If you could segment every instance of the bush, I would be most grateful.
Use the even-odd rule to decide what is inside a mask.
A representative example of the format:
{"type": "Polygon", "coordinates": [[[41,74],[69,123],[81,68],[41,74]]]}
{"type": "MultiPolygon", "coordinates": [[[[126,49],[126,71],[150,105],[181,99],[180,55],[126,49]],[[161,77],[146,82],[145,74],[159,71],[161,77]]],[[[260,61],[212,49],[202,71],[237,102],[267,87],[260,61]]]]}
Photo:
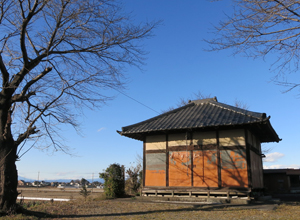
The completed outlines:
{"type": "Polygon", "coordinates": [[[142,182],[142,175],[141,164],[139,163],[135,166],[131,166],[126,172],[129,178],[126,180],[125,185],[126,193],[129,194],[133,195],[137,195],[138,192],[142,182]]]}
{"type": "Polygon", "coordinates": [[[124,174],[124,167],[125,166],[114,163],[116,164],[112,164],[102,173],[100,173],[100,178],[102,178],[105,180],[104,187],[104,191],[107,198],[113,198],[120,197],[124,195],[124,189],[125,183],[124,174]]]}
{"type": "Polygon", "coordinates": [[[91,191],[88,191],[85,185],[82,185],[82,189],[80,190],[79,194],[83,196],[85,201],[86,201],[87,197],[90,195],[91,191]]]}

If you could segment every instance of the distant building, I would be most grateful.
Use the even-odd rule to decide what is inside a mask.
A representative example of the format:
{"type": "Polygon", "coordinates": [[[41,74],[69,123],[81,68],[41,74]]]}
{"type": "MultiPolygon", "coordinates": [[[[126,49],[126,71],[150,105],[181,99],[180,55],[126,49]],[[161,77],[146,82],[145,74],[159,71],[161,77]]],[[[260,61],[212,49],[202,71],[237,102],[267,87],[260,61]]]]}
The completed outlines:
{"type": "Polygon", "coordinates": [[[58,185],[58,182],[51,182],[50,186],[55,187],[59,186],[58,185]]]}
{"type": "Polygon", "coordinates": [[[265,169],[263,170],[264,178],[264,185],[265,187],[268,192],[283,193],[299,193],[300,191],[300,169],[265,169]]]}
{"type": "Polygon", "coordinates": [[[22,180],[19,180],[18,182],[18,186],[25,186],[26,184],[26,182],[22,180]]]}
{"type": "Polygon", "coordinates": [[[34,187],[40,186],[40,181],[34,181],[32,184],[32,186],[36,186],[34,187]]]}

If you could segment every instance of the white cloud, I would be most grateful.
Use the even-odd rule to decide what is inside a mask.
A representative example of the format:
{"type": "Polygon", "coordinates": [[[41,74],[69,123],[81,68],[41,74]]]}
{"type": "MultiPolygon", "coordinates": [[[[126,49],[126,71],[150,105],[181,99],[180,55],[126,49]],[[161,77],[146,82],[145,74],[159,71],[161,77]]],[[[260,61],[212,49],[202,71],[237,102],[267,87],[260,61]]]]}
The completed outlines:
{"type": "Polygon", "coordinates": [[[263,159],[264,162],[275,162],[279,159],[285,156],[284,154],[277,152],[273,152],[275,153],[266,154],[266,158],[263,159]]]}
{"type": "Polygon", "coordinates": [[[106,129],[107,128],[103,127],[99,129],[96,131],[99,132],[106,129]]]}
{"type": "Polygon", "coordinates": [[[297,164],[291,165],[280,165],[276,164],[278,165],[269,165],[271,166],[264,165],[263,168],[266,169],[285,169],[289,168],[300,169],[300,165],[295,165],[297,164]]]}

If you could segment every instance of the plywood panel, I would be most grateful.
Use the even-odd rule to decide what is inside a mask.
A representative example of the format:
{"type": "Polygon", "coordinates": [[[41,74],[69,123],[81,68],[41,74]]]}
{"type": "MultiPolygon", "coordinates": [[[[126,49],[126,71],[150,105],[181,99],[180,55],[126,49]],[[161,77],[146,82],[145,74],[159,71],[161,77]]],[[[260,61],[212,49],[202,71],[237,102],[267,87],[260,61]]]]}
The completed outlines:
{"type": "Polygon", "coordinates": [[[191,155],[189,151],[170,151],[169,154],[169,186],[191,186],[191,155]]]}
{"type": "Polygon", "coordinates": [[[186,140],[186,134],[184,133],[180,133],[178,134],[170,134],[168,137],[168,145],[169,147],[176,146],[184,146],[188,144],[189,146],[189,141],[186,140]]]}
{"type": "Polygon", "coordinates": [[[220,131],[219,134],[219,142],[220,146],[245,146],[245,138],[244,131],[243,129],[240,129],[236,130],[230,130],[220,131]]]}
{"type": "Polygon", "coordinates": [[[246,153],[246,149],[237,149],[233,150],[222,150],[220,151],[221,161],[221,176],[222,186],[225,187],[248,187],[248,174],[247,170],[246,153]]]}
{"type": "Polygon", "coordinates": [[[162,150],[166,149],[166,136],[164,135],[157,135],[153,136],[147,136],[146,139],[146,150],[162,150]]]}
{"type": "Polygon", "coordinates": [[[217,144],[216,133],[217,132],[194,132],[193,135],[193,144],[196,145],[204,145],[217,144]]]}
{"type": "Polygon", "coordinates": [[[217,156],[217,151],[215,150],[204,150],[202,151],[193,151],[193,186],[196,187],[218,187],[218,177],[217,156]]]}
{"type": "Polygon", "coordinates": [[[164,153],[150,153],[146,154],[146,162],[145,181],[145,186],[166,186],[166,154],[164,153]]]}

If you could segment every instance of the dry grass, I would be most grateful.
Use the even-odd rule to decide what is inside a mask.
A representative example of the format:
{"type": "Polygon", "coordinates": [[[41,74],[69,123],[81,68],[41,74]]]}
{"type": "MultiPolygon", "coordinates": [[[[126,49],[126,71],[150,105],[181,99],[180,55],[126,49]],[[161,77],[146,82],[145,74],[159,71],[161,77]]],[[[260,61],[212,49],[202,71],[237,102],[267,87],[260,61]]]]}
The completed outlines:
{"type": "Polygon", "coordinates": [[[224,220],[238,219],[300,219],[300,202],[287,203],[281,204],[274,210],[267,210],[249,209],[249,206],[227,206],[229,207],[208,205],[204,206],[198,206],[163,203],[151,203],[144,200],[132,198],[109,200],[105,200],[103,193],[95,192],[84,201],[83,197],[79,195],[79,191],[69,190],[40,190],[40,191],[29,189],[28,190],[22,189],[22,196],[56,198],[74,198],[69,202],[58,202],[24,201],[22,205],[27,212],[24,214],[13,215],[0,218],[1,219],[51,219],[55,218],[60,219],[226,219],[224,220]]]}
{"type": "MultiPolygon", "coordinates": [[[[79,193],[81,189],[80,188],[78,189],[71,188],[61,189],[51,187],[45,188],[27,188],[23,187],[25,188],[18,188],[19,193],[20,191],[20,196],[29,197],[46,198],[50,198],[75,199],[82,198],[82,197],[79,193]]],[[[100,194],[104,191],[101,189],[93,189],[93,193],[90,195],[95,197],[99,196],[99,192],[100,194]]],[[[91,189],[87,189],[90,191],[91,191],[91,189]]]]}
{"type": "Polygon", "coordinates": [[[24,203],[24,206],[28,211],[27,215],[21,214],[1,218],[4,219],[50,219],[54,218],[63,219],[227,219],[300,219],[300,203],[292,203],[279,205],[277,209],[273,210],[268,210],[246,209],[247,206],[238,208],[234,207],[225,207],[205,206],[197,207],[182,205],[159,203],[155,203],[143,202],[139,200],[131,199],[103,200],[105,199],[102,197],[89,197],[86,203],[83,199],[79,199],[68,202],[30,202],[24,203]]]}

